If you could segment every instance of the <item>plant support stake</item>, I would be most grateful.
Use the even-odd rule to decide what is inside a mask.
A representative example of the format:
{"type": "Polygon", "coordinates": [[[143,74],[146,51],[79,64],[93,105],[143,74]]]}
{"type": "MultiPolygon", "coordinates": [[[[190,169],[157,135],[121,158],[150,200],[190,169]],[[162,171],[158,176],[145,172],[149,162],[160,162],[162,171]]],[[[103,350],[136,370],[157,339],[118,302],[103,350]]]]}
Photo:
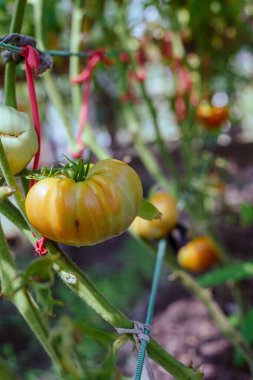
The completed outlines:
{"type": "MultiPolygon", "coordinates": [[[[145,325],[151,326],[153,315],[155,302],[157,293],[158,285],[162,264],[166,249],[166,240],[163,239],[159,241],[158,248],[153,278],[152,283],[151,291],[148,308],[146,318],[145,325]]],[[[148,339],[141,339],[141,343],[139,353],[136,372],[134,380],[140,380],[143,368],[143,366],[146,354],[146,350],[148,342],[148,339]]],[[[150,329],[146,328],[144,330],[144,334],[149,337],[150,329]]]]}

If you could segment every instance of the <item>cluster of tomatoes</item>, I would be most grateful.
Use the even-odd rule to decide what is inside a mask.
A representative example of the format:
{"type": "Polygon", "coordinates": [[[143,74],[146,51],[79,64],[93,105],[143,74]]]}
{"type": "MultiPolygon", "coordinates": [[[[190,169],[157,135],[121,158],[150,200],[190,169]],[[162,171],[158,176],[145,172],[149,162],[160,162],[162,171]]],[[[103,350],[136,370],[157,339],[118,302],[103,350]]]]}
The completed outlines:
{"type": "MultiPolygon", "coordinates": [[[[120,234],[126,230],[137,215],[143,195],[142,185],[138,174],[128,165],[121,161],[113,159],[105,159],[87,167],[82,160],[75,164],[68,170],[58,170],[54,174],[40,180],[30,188],[25,201],[25,207],[29,221],[42,235],[57,242],[78,246],[85,245],[93,245],[120,234]]],[[[2,120],[1,125],[1,140],[6,154],[10,169],[14,175],[19,173],[26,167],[38,150],[38,137],[28,115],[1,103],[0,108],[2,120]]]]}
{"type": "MultiPolygon", "coordinates": [[[[149,200],[162,214],[161,220],[146,220],[137,216],[143,196],[142,184],[138,175],[130,166],[121,161],[113,159],[104,159],[93,165],[85,166],[82,160],[75,164],[68,170],[61,170],[52,175],[40,180],[30,188],[26,198],[25,207],[29,221],[42,235],[54,241],[74,246],[93,245],[120,234],[127,230],[130,225],[134,233],[144,239],[152,240],[159,239],[169,236],[173,228],[177,225],[179,217],[176,200],[171,194],[159,192],[152,195],[149,200]]],[[[2,141],[12,173],[17,174],[25,168],[28,163],[36,153],[38,146],[37,136],[26,114],[4,105],[0,105],[3,117],[2,130],[2,141]],[[19,160],[16,159],[18,151],[19,160]]],[[[179,250],[178,255],[178,261],[181,266],[193,272],[200,272],[209,268],[218,261],[219,256],[215,245],[208,237],[202,236],[194,239],[179,250]]]]}
{"type": "MultiPolygon", "coordinates": [[[[177,208],[177,203],[175,198],[171,194],[163,192],[157,192],[152,195],[149,200],[162,214],[161,220],[152,220],[150,221],[141,219],[140,217],[136,217],[131,226],[132,232],[143,239],[154,240],[168,237],[173,229],[178,225],[179,215],[177,208]]],[[[209,269],[219,261],[219,254],[217,248],[212,240],[206,236],[199,236],[184,245],[177,251],[177,259],[180,266],[185,269],[195,273],[199,273],[209,269]]]]}

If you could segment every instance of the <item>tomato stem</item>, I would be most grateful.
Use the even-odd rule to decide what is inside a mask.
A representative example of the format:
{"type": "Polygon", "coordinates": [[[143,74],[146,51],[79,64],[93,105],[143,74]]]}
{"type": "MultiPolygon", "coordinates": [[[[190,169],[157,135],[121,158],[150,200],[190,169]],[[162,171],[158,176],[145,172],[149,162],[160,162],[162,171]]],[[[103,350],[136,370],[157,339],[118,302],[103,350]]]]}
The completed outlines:
{"type": "MultiPolygon", "coordinates": [[[[16,74],[16,63],[11,60],[6,64],[4,89],[5,91],[5,104],[10,106],[16,108],[16,80],[15,82],[16,74]]],[[[27,0],[16,0],[14,8],[14,11],[11,22],[10,33],[20,33],[22,25],[26,4],[27,0]]]]}

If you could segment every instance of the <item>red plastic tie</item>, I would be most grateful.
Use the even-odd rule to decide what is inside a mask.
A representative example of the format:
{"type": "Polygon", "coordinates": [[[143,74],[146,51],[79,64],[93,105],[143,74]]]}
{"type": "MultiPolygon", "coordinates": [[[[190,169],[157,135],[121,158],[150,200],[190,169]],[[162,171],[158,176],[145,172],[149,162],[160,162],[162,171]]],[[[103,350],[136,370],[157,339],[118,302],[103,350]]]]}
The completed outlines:
{"type": "MultiPolygon", "coordinates": [[[[33,74],[37,79],[39,70],[40,60],[40,56],[37,50],[28,44],[27,46],[22,47],[23,52],[21,55],[25,57],[25,62],[26,76],[29,96],[31,107],[33,121],[37,136],[38,140],[38,150],[35,156],[33,164],[33,170],[37,169],[39,165],[40,155],[41,140],[40,133],[40,121],[37,100],[35,88],[33,74]]],[[[39,256],[43,256],[48,252],[45,246],[46,237],[43,237],[35,243],[35,249],[39,256]]],[[[30,189],[34,184],[35,180],[33,178],[30,182],[30,189]]]]}
{"type": "Polygon", "coordinates": [[[181,63],[180,61],[176,61],[175,64],[175,66],[177,74],[178,79],[177,90],[178,95],[182,95],[187,94],[188,96],[191,92],[192,88],[192,81],[188,71],[181,63]]]}
{"type": "Polygon", "coordinates": [[[41,256],[45,255],[48,251],[45,247],[46,237],[43,236],[42,238],[35,243],[35,248],[36,254],[37,252],[39,256],[41,256]]]}
{"type": "Polygon", "coordinates": [[[71,83],[75,84],[79,84],[83,83],[84,85],[83,90],[83,94],[81,107],[79,121],[79,127],[76,140],[78,147],[79,145],[79,150],[76,152],[71,152],[72,157],[76,158],[81,157],[85,149],[83,141],[83,133],[86,125],[88,114],[88,104],[91,84],[92,74],[94,69],[99,62],[103,62],[108,65],[112,65],[112,61],[105,56],[105,49],[100,49],[91,52],[86,66],[84,70],[80,74],[73,78],[72,77],[71,83]]]}
{"type": "MultiPolygon", "coordinates": [[[[30,100],[32,115],[33,120],[35,129],[37,134],[38,142],[38,150],[35,156],[33,164],[33,170],[37,169],[39,165],[41,140],[40,135],[40,121],[37,102],[36,94],[35,90],[33,74],[36,78],[38,76],[38,72],[40,61],[40,56],[37,50],[28,44],[27,46],[22,47],[23,52],[22,56],[24,56],[25,60],[26,76],[29,96],[30,100]]],[[[35,180],[30,180],[30,187],[34,185],[35,180]]]]}

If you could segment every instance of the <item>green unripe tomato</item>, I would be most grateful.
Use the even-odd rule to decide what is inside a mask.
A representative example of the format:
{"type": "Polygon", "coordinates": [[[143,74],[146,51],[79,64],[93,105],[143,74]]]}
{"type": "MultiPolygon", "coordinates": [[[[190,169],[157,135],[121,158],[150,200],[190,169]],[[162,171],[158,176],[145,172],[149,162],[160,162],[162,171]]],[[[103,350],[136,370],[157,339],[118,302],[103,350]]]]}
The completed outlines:
{"type": "Polygon", "coordinates": [[[14,175],[20,172],[26,167],[38,150],[38,140],[36,132],[27,113],[20,112],[13,108],[3,104],[0,104],[0,136],[11,170],[14,175]]]}

